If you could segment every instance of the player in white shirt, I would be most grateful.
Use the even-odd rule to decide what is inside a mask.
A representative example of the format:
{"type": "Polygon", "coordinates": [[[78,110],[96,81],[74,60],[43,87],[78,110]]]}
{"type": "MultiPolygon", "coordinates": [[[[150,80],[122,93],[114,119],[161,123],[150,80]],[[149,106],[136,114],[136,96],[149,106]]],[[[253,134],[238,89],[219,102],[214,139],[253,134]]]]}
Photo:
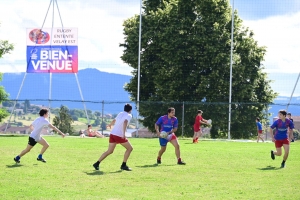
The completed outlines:
{"type": "Polygon", "coordinates": [[[30,126],[31,131],[32,131],[30,135],[29,134],[29,139],[27,147],[17,156],[13,159],[16,163],[20,163],[20,158],[30,151],[35,145],[37,143],[41,144],[43,147],[40,152],[40,153],[37,158],[38,161],[46,162],[46,161],[42,156],[49,146],[49,145],[46,140],[42,137],[41,136],[41,132],[44,127],[47,126],[60,133],[62,136],[63,137],[66,135],[57,128],[51,124],[50,123],[47,118],[48,118],[48,113],[49,115],[48,109],[41,109],[39,113],[40,117],[36,118],[30,126]]]}
{"type": "Polygon", "coordinates": [[[131,168],[128,167],[126,163],[133,149],[132,145],[130,143],[126,137],[125,135],[127,127],[132,117],[131,112],[133,107],[129,104],[125,104],[124,108],[124,112],[120,112],[117,116],[108,126],[110,127],[114,125],[113,129],[112,129],[110,134],[108,150],[101,155],[97,162],[92,165],[96,169],[94,170],[99,170],[99,168],[100,162],[104,160],[108,155],[112,154],[117,144],[120,144],[127,149],[126,150],[124,154],[123,164],[122,162],[121,168],[122,170],[131,171],[131,168]]]}

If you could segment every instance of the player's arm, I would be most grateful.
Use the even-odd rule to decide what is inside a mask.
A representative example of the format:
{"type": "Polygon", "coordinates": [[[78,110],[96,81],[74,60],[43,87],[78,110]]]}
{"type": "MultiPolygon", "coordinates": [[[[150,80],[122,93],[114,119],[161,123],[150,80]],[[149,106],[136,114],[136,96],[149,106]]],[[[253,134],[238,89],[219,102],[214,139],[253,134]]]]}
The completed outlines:
{"type": "Polygon", "coordinates": [[[204,124],[209,125],[207,120],[206,120],[202,118],[202,120],[199,120],[200,124],[204,124]]]}
{"type": "Polygon", "coordinates": [[[293,134],[293,129],[289,128],[289,137],[290,141],[294,139],[293,134]]]}
{"type": "Polygon", "coordinates": [[[128,120],[126,119],[125,118],[123,125],[123,138],[125,138],[125,135],[128,124],[128,120]]]}
{"type": "Polygon", "coordinates": [[[276,140],[274,139],[273,130],[271,126],[269,132],[272,139],[272,141],[276,140]]]}
{"type": "Polygon", "coordinates": [[[168,132],[168,134],[175,133],[178,129],[178,127],[174,128],[176,127],[172,128],[170,132],[168,132]]]}
{"type": "Polygon", "coordinates": [[[106,126],[111,128],[111,126],[115,124],[116,120],[117,119],[113,119],[110,124],[109,124],[106,126]]]}
{"type": "Polygon", "coordinates": [[[32,123],[29,127],[32,132],[34,129],[34,127],[32,123]]]}
{"type": "Polygon", "coordinates": [[[47,125],[54,130],[62,135],[63,138],[65,135],[65,134],[56,127],[51,124],[47,125]]]}

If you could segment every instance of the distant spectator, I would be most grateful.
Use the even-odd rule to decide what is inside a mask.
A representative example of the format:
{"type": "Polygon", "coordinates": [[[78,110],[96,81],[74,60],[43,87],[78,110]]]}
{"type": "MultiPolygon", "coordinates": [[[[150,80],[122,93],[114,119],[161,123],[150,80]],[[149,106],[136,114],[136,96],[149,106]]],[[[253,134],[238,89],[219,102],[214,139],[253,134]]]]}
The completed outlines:
{"type": "Polygon", "coordinates": [[[260,121],[260,118],[257,117],[256,119],[257,133],[258,134],[257,137],[257,144],[259,141],[259,139],[263,140],[261,141],[264,142],[263,137],[262,129],[262,125],[260,121]]]}
{"type": "Polygon", "coordinates": [[[92,130],[92,125],[88,125],[88,127],[87,131],[88,137],[92,137],[103,138],[104,136],[100,133],[96,131],[92,130]]]}

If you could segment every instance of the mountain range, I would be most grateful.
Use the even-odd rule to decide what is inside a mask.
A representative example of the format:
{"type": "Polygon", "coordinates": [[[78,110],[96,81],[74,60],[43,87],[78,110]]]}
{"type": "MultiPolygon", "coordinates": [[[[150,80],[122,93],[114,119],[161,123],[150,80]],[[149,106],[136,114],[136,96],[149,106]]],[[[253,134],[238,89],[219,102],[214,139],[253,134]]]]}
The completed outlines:
{"type": "MultiPolygon", "coordinates": [[[[101,112],[103,108],[105,113],[117,113],[123,110],[123,106],[126,102],[130,102],[130,95],[124,89],[124,85],[130,81],[131,77],[132,76],[104,72],[91,68],[80,70],[77,75],[79,84],[81,89],[81,94],[86,102],[85,105],[87,109],[101,112]]],[[[31,104],[35,104],[49,106],[50,75],[42,73],[4,73],[2,82],[0,84],[4,86],[6,92],[10,94],[9,99],[16,99],[20,89],[19,101],[23,101],[29,99],[31,104]],[[22,87],[20,91],[21,84],[24,79],[22,87]]],[[[57,107],[64,105],[71,109],[77,108],[84,109],[75,74],[65,74],[52,74],[51,95],[51,107],[57,107]]],[[[274,101],[270,108],[269,112],[274,116],[276,116],[279,109],[286,109],[286,106],[289,101],[289,97],[279,96],[274,101]]],[[[300,97],[293,97],[290,103],[293,105],[290,105],[288,110],[294,115],[300,116],[300,97]]]]}

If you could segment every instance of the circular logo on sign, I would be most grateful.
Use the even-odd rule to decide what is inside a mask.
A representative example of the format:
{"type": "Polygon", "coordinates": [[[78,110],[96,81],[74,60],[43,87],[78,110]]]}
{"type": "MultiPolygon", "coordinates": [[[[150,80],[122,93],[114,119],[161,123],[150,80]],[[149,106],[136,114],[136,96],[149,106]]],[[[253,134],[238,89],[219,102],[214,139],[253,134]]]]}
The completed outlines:
{"type": "Polygon", "coordinates": [[[32,29],[34,30],[30,31],[29,36],[30,40],[35,43],[38,44],[43,44],[47,43],[50,39],[50,37],[49,33],[46,32],[41,30],[42,29],[32,29]]]}

